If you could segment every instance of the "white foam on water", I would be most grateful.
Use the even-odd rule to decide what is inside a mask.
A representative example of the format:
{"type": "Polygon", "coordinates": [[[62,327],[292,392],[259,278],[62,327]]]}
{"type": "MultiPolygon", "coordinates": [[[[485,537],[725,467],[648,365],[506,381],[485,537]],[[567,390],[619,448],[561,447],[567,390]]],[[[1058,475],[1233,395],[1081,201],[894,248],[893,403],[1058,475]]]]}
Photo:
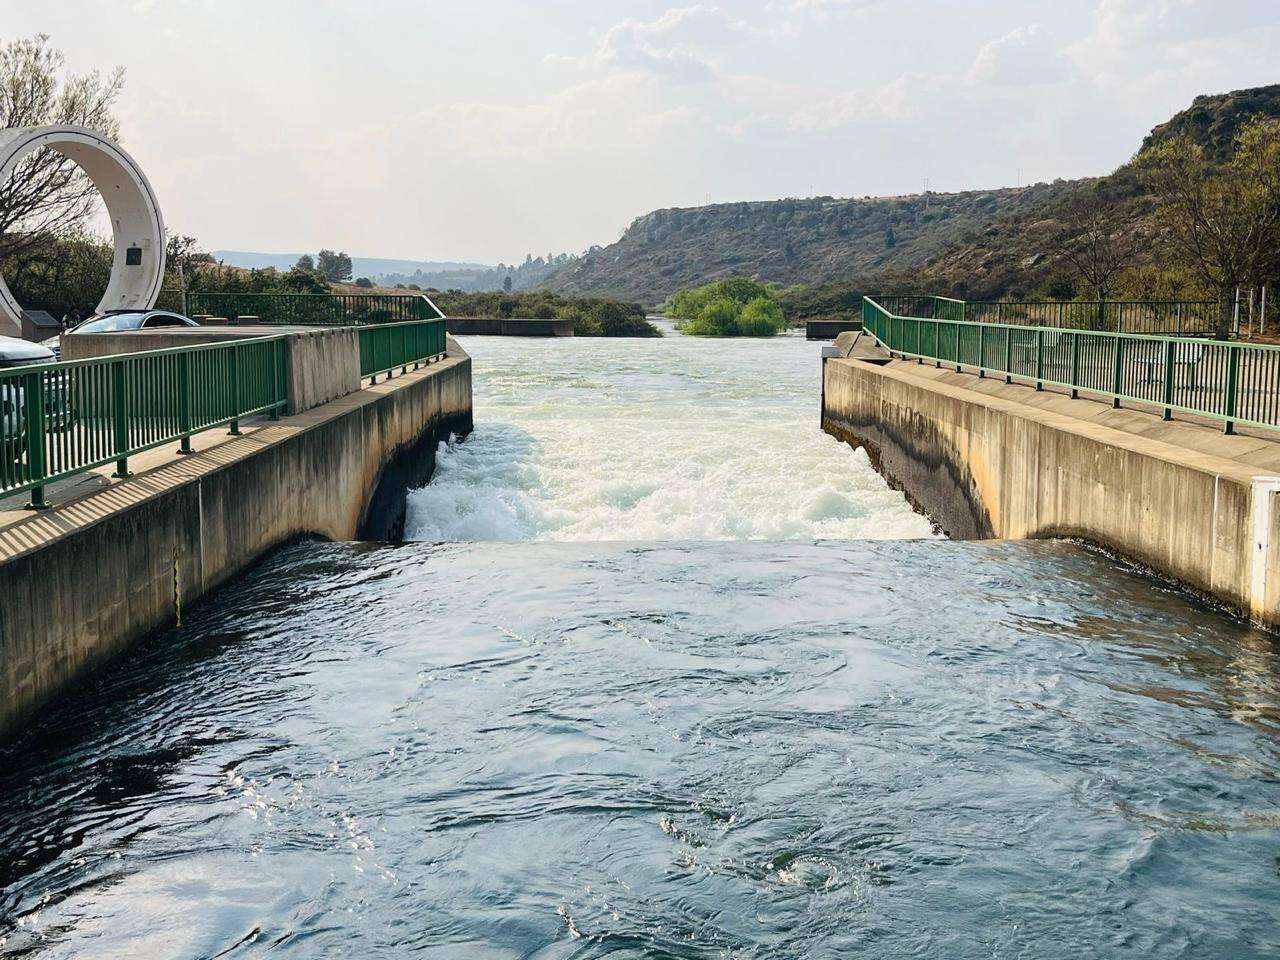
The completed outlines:
{"type": "Polygon", "coordinates": [[[819,430],[820,345],[792,335],[766,340],[710,340],[673,334],[659,340],[542,339],[467,337],[460,341],[474,359],[475,431],[464,441],[441,444],[434,479],[409,495],[406,537],[431,541],[504,540],[748,540],[898,538],[931,536],[930,525],[876,474],[865,456],[819,430]]]}

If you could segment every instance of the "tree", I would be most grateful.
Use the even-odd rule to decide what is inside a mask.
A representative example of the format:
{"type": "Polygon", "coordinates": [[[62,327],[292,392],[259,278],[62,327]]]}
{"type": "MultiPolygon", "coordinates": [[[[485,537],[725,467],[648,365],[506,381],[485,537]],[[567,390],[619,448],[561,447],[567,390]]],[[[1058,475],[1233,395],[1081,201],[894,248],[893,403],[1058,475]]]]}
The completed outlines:
{"type": "Polygon", "coordinates": [[[511,275],[507,275],[503,281],[503,291],[506,293],[511,293],[513,283],[511,275]]]}
{"type": "Polygon", "coordinates": [[[371,279],[367,277],[359,277],[354,282],[356,286],[362,289],[371,289],[374,285],[371,279]]]}
{"type": "Polygon", "coordinates": [[[1066,213],[1068,228],[1060,243],[1058,252],[1079,274],[1098,301],[1106,301],[1119,274],[1135,261],[1149,243],[1146,234],[1132,229],[1132,218],[1125,217],[1122,205],[1104,193],[1101,185],[1093,185],[1084,189],[1069,202],[1066,213]]]}
{"type": "Polygon", "coordinates": [[[1213,164],[1199,144],[1184,135],[1157,144],[1138,157],[1140,174],[1161,203],[1158,216],[1168,242],[1218,293],[1222,306],[1217,334],[1225,337],[1230,325],[1230,302],[1236,287],[1268,280],[1267,272],[1276,267],[1276,249],[1280,244],[1280,120],[1254,120],[1242,126],[1236,138],[1236,151],[1224,165],[1213,164]]]}
{"type": "Polygon", "coordinates": [[[296,265],[290,271],[283,276],[282,283],[283,287],[291,292],[313,294],[329,294],[328,283],[315,271],[301,269],[296,265]]]}
{"type": "MultiPolygon", "coordinates": [[[[39,34],[29,39],[15,40],[0,46],[0,125],[9,128],[54,124],[77,124],[116,138],[120,127],[112,111],[125,81],[122,67],[104,76],[96,71],[81,76],[65,72],[64,54],[50,46],[48,35],[39,34]]],[[[8,261],[44,243],[49,236],[81,232],[97,208],[97,190],[77,164],[52,149],[40,148],[19,162],[8,182],[0,186],[0,260],[8,261]]]]}
{"type": "Polygon", "coordinates": [[[188,277],[193,274],[197,265],[212,262],[212,257],[198,249],[198,243],[195,237],[181,235],[176,233],[168,236],[166,244],[166,266],[176,274],[180,297],[180,309],[183,314],[187,312],[187,299],[188,277]]]}
{"type": "Polygon", "coordinates": [[[338,252],[328,249],[322,249],[318,254],[316,260],[316,267],[319,273],[330,282],[346,282],[352,277],[353,267],[351,257],[344,252],[338,252]]]}
{"type": "Polygon", "coordinates": [[[314,260],[310,254],[303,254],[298,259],[292,269],[310,273],[316,273],[316,265],[314,260]]]}

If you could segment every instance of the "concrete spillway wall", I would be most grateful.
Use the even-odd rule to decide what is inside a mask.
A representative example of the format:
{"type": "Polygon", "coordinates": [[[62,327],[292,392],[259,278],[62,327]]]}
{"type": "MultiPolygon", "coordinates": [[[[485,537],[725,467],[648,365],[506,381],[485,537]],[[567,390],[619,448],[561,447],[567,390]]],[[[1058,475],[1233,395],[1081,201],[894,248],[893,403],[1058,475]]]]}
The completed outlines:
{"type": "Polygon", "coordinates": [[[436,442],[451,432],[466,433],[472,425],[471,360],[451,341],[447,359],[280,420],[248,425],[245,434],[66,504],[0,531],[0,736],[13,731],[40,706],[124,650],[133,641],[173,623],[180,607],[194,602],[277,545],[308,534],[336,540],[393,535],[403,524],[406,484],[427,478],[436,442]]]}
{"type": "MultiPolygon", "coordinates": [[[[1148,418],[1157,437],[1062,413],[1071,404],[1095,404],[1058,398],[1042,406],[1018,400],[1045,397],[1026,386],[1002,387],[999,396],[964,387],[961,375],[946,376],[904,361],[879,366],[846,358],[824,361],[822,426],[831,434],[867,448],[876,466],[950,535],[961,538],[1079,538],[1109,548],[1265,622],[1280,623],[1280,485],[1271,471],[1222,453],[1207,452],[1206,428],[1190,424],[1161,424],[1158,417],[1130,412],[1129,418],[1148,418]]],[[[1239,444],[1261,463],[1278,451],[1258,450],[1267,440],[1239,444]]]]}

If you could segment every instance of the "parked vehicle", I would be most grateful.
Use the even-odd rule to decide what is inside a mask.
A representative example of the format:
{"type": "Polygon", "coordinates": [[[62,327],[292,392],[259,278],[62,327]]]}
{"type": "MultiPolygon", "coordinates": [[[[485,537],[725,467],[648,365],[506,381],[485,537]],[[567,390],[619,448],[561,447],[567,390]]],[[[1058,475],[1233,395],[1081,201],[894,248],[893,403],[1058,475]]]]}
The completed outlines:
{"type": "MultiPolygon", "coordinates": [[[[25,453],[25,405],[24,388],[20,379],[0,376],[0,455],[7,464],[20,461],[25,453]]],[[[0,372],[10,369],[54,362],[56,358],[53,352],[43,345],[12,337],[0,336],[0,372]]],[[[68,417],[64,390],[56,390],[46,405],[48,412],[60,417],[68,417]]]]}
{"type": "MultiPolygon", "coordinates": [[[[138,311],[134,310],[116,310],[93,316],[66,332],[79,334],[86,333],[115,333],[169,327],[195,327],[200,325],[195,321],[178,313],[159,310],[138,311]]],[[[42,345],[52,351],[56,358],[60,358],[60,335],[43,341],[42,345]]]]}

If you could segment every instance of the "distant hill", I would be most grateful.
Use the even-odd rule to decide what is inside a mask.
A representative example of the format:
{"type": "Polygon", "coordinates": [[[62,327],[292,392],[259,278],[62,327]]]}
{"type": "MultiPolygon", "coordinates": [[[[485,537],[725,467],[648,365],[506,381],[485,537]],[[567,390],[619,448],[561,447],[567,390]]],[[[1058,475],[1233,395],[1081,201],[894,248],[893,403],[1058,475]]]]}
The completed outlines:
{"type": "Polygon", "coordinates": [[[830,282],[922,266],[1002,216],[1029,211],[1063,194],[1067,183],[950,194],[934,193],[886,198],[838,199],[830,197],[722,204],[703,207],[658,210],[635,220],[618,242],[588,254],[551,276],[545,285],[557,293],[612,296],[654,304],[678,290],[736,274],[789,284],[830,282]]]}
{"type": "MultiPolygon", "coordinates": [[[[677,290],[735,274],[787,284],[880,288],[893,276],[978,298],[1063,290],[1065,268],[1052,251],[1065,226],[1061,217],[1067,201],[1087,185],[1105,179],[1136,229],[1142,229],[1151,207],[1126,166],[1108,177],[981,191],[859,199],[813,198],[719,204],[710,206],[659,210],[636,219],[617,242],[592,251],[552,273],[542,285],[560,294],[614,296],[656,305],[677,290]]],[[[1150,132],[1142,147],[1185,132],[1200,142],[1219,160],[1228,154],[1237,129],[1250,116],[1280,117],[1280,84],[1196,98],[1190,107],[1150,132]]]]}
{"type": "MultiPolygon", "coordinates": [[[[441,261],[424,261],[358,257],[352,256],[353,276],[364,276],[373,279],[392,274],[435,273],[460,273],[491,270],[494,266],[477,263],[441,261]]],[[[251,269],[259,269],[273,267],[279,270],[289,270],[297,261],[302,253],[271,253],[244,251],[216,250],[211,253],[215,259],[228,265],[251,269]]]]}

